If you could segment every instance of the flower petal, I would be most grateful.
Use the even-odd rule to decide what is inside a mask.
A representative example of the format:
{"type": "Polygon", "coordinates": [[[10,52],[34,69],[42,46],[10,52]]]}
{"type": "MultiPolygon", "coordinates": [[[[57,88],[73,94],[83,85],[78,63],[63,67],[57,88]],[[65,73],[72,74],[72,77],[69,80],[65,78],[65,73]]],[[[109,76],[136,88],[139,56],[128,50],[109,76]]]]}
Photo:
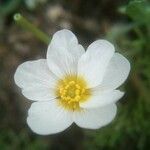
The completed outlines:
{"type": "Polygon", "coordinates": [[[14,76],[15,83],[21,88],[22,88],[22,92],[24,96],[31,100],[38,100],[36,101],[44,100],[48,100],[53,99],[56,97],[53,89],[56,83],[56,79],[55,77],[50,71],[47,65],[47,63],[45,59],[38,59],[40,60],[30,61],[26,62],[22,64],[18,67],[14,76]]]}
{"type": "Polygon", "coordinates": [[[62,131],[69,127],[73,122],[72,119],[72,115],[71,113],[66,111],[58,105],[56,100],[52,101],[46,102],[36,102],[32,104],[29,110],[28,115],[27,122],[30,128],[36,133],[42,135],[54,134],[62,131]]]}
{"type": "Polygon", "coordinates": [[[93,108],[102,107],[112,103],[114,103],[120,99],[124,94],[125,93],[118,90],[114,90],[112,91],[106,91],[108,92],[104,91],[106,92],[97,91],[94,93],[93,94],[87,101],[80,103],[80,107],[85,108],[93,108]]]}
{"type": "Polygon", "coordinates": [[[102,82],[100,86],[101,88],[106,89],[115,89],[121,85],[127,78],[129,74],[130,68],[130,64],[129,62],[125,57],[118,53],[115,53],[115,54],[110,61],[105,74],[102,82]]]}
{"type": "Polygon", "coordinates": [[[54,73],[58,76],[58,77],[63,78],[61,77],[67,74],[72,74],[76,73],[77,69],[77,64],[78,60],[85,51],[83,47],[82,46],[78,44],[78,41],[76,37],[71,31],[65,29],[60,31],[59,31],[55,33],[48,48],[47,55],[47,59],[50,70],[54,73]]]}
{"type": "Polygon", "coordinates": [[[88,81],[90,88],[94,87],[100,84],[102,80],[107,66],[114,53],[114,46],[112,44],[105,40],[98,40],[94,42],[88,47],[88,48],[85,54],[80,57],[78,64],[78,74],[84,77],[88,81]]]}
{"type": "Polygon", "coordinates": [[[74,115],[74,122],[79,126],[83,128],[93,129],[97,129],[108,124],[109,123],[113,120],[116,114],[117,108],[115,104],[111,104],[103,107],[101,107],[94,109],[86,109],[80,112],[76,112],[72,115],[74,115]]]}

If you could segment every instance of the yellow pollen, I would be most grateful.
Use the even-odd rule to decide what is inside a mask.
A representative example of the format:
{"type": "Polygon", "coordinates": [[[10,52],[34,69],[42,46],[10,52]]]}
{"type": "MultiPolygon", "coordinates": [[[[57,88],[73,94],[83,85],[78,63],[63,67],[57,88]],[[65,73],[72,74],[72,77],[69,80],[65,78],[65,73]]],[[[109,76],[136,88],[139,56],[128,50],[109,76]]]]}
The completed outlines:
{"type": "Polygon", "coordinates": [[[56,89],[56,96],[57,94],[59,104],[64,107],[64,108],[72,111],[81,110],[80,105],[79,107],[79,102],[87,101],[91,94],[90,90],[88,88],[87,84],[83,78],[82,77],[72,76],[74,75],[70,75],[68,76],[67,76],[63,79],[58,81],[56,89]]]}

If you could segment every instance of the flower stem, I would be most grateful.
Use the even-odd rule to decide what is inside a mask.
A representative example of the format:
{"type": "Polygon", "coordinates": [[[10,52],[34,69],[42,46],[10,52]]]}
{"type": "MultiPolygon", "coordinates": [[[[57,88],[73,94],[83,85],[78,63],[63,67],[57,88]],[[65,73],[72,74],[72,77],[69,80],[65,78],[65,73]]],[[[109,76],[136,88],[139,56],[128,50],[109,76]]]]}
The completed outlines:
{"type": "Polygon", "coordinates": [[[50,40],[49,36],[47,35],[31,23],[24,17],[19,13],[18,13],[14,15],[14,18],[15,22],[23,28],[33,33],[33,35],[37,37],[37,38],[46,44],[49,44],[50,40]]]}

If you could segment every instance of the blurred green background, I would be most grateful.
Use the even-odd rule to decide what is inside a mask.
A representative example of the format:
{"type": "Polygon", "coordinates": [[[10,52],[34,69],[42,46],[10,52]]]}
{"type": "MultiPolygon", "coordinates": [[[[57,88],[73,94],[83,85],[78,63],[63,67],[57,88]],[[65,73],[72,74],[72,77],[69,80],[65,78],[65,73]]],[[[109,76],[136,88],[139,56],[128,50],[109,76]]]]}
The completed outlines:
{"type": "Polygon", "coordinates": [[[149,150],[150,144],[150,2],[142,0],[127,1],[125,0],[0,0],[0,150],[84,150],[149,150]],[[21,95],[20,91],[15,85],[13,78],[14,73],[18,65],[25,61],[45,57],[47,45],[40,41],[30,32],[16,25],[13,19],[13,15],[17,12],[19,12],[34,24],[50,36],[58,30],[64,28],[70,29],[78,36],[80,43],[86,47],[93,41],[99,38],[104,38],[112,42],[115,46],[117,51],[124,55],[130,60],[132,69],[129,77],[125,84],[120,88],[127,92],[124,97],[118,102],[118,114],[114,121],[110,124],[98,130],[89,130],[81,129],[74,125],[65,131],[59,134],[47,136],[40,136],[31,132],[26,123],[27,111],[31,103],[21,95]]]}

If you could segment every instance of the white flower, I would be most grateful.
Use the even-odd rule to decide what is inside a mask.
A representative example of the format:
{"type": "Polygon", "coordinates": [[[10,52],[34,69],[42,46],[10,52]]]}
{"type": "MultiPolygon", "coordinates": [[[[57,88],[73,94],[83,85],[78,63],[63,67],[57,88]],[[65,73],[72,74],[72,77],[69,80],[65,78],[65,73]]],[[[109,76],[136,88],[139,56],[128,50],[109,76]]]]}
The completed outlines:
{"type": "Polygon", "coordinates": [[[122,97],[124,93],[117,89],[126,79],[130,70],[130,65],[127,59],[120,54],[115,52],[114,46],[106,40],[98,40],[94,42],[88,47],[86,53],[83,47],[79,44],[75,35],[70,30],[62,30],[55,33],[48,47],[47,55],[47,59],[41,59],[33,61],[29,61],[22,64],[18,67],[14,77],[16,83],[22,90],[22,94],[28,99],[36,101],[31,106],[28,113],[27,122],[30,128],[36,133],[43,135],[58,133],[69,127],[73,122],[82,128],[95,129],[102,127],[111,122],[114,118],[116,114],[117,108],[115,103],[122,97]]]}

